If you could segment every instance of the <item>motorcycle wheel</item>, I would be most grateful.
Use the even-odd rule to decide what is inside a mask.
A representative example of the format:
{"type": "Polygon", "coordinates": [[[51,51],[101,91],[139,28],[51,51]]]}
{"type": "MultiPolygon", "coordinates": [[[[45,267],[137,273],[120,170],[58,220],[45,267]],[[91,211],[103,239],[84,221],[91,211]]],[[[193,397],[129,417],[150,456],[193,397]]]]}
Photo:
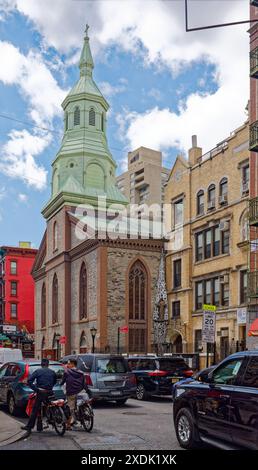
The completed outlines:
{"type": "Polygon", "coordinates": [[[83,427],[86,432],[90,432],[92,430],[94,422],[94,417],[93,412],[90,406],[88,405],[84,405],[84,406],[80,408],[80,420],[83,427]]]}
{"type": "Polygon", "coordinates": [[[66,428],[66,420],[65,415],[61,407],[55,406],[57,407],[53,407],[52,412],[52,423],[54,428],[56,432],[59,436],[63,436],[65,434],[66,428]]]}

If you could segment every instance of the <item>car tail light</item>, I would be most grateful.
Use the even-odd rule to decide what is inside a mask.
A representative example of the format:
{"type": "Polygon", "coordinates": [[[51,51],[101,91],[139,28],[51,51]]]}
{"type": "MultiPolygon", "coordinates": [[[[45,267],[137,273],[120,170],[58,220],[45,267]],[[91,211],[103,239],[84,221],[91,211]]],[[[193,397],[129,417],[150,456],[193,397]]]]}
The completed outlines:
{"type": "Polygon", "coordinates": [[[29,366],[27,363],[25,366],[25,370],[23,375],[19,378],[19,382],[21,383],[25,383],[23,384],[27,383],[27,382],[29,375],[29,366]]]}
{"type": "Polygon", "coordinates": [[[87,386],[91,386],[93,385],[91,377],[89,374],[86,374],[85,377],[85,381],[87,386]]]}
{"type": "Polygon", "coordinates": [[[184,376],[187,377],[192,377],[193,376],[193,372],[191,369],[189,370],[184,371],[184,376]]]}
{"type": "Polygon", "coordinates": [[[154,371],[148,372],[148,375],[152,377],[160,377],[168,375],[168,373],[169,372],[160,370],[156,370],[154,371]]]}

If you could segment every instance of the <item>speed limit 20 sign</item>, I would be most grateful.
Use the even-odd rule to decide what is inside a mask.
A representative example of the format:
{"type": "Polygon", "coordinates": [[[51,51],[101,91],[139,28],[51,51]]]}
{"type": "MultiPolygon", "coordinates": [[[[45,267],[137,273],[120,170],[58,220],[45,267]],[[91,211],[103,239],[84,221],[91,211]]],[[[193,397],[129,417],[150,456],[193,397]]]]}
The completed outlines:
{"type": "Polygon", "coordinates": [[[203,307],[203,315],[202,336],[202,341],[208,343],[214,343],[215,341],[216,325],[216,306],[212,305],[208,305],[204,304],[203,307]]]}

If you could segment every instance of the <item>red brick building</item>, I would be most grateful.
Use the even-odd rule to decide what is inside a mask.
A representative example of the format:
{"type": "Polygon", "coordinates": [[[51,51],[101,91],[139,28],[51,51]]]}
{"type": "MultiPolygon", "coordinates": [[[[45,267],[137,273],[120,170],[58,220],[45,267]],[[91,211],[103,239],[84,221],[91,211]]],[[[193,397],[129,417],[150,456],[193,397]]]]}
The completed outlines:
{"type": "Polygon", "coordinates": [[[11,324],[16,325],[18,331],[27,331],[34,334],[34,281],[31,275],[32,267],[37,253],[37,249],[31,249],[28,243],[25,244],[21,243],[19,247],[4,246],[0,247],[0,324],[11,324]]]}

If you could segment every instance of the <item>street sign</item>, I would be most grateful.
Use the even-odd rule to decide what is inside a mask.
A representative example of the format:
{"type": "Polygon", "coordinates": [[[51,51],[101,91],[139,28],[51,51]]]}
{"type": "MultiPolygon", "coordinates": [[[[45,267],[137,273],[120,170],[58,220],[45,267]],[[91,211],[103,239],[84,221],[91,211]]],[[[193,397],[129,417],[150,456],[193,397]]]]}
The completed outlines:
{"type": "Polygon", "coordinates": [[[246,324],[247,316],[247,308],[241,308],[237,309],[237,324],[246,324]]]}
{"type": "Polygon", "coordinates": [[[67,339],[66,336],[61,336],[59,340],[59,344],[66,344],[67,339]]]}
{"type": "Polygon", "coordinates": [[[3,332],[10,333],[16,332],[17,328],[16,325],[13,325],[3,324],[3,332]]]}
{"type": "Polygon", "coordinates": [[[212,305],[208,305],[207,304],[203,305],[203,315],[202,336],[202,341],[208,343],[214,343],[215,341],[216,325],[216,306],[212,305]]]}
{"type": "Polygon", "coordinates": [[[120,327],[119,329],[121,333],[128,333],[129,329],[128,326],[122,326],[124,327],[120,327]]]}

